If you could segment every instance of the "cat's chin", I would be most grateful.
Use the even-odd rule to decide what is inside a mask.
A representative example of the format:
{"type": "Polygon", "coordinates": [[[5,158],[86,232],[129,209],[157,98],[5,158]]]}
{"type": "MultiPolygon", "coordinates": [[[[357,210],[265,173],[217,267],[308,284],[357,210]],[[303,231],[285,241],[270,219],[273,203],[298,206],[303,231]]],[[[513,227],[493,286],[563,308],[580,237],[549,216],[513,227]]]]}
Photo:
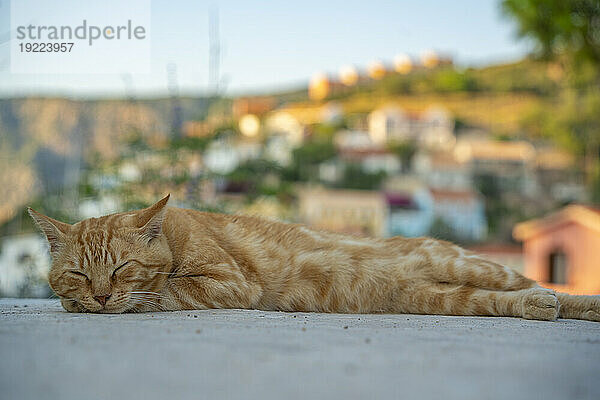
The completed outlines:
{"type": "Polygon", "coordinates": [[[110,314],[119,314],[127,312],[127,310],[125,309],[100,309],[102,310],[94,311],[89,311],[93,313],[110,314]]]}
{"type": "Polygon", "coordinates": [[[111,304],[107,304],[105,307],[97,309],[89,310],[88,308],[87,312],[95,313],[108,314],[120,314],[126,312],[127,312],[128,308],[126,305],[120,304],[114,304],[116,305],[111,304]]]}
{"type": "Polygon", "coordinates": [[[64,309],[69,312],[89,312],[86,308],[82,306],[80,302],[70,299],[62,299],[61,297],[61,303],[64,309]]]}
{"type": "Polygon", "coordinates": [[[92,313],[113,314],[117,314],[124,313],[130,311],[125,307],[121,306],[109,307],[111,306],[98,309],[90,309],[86,308],[83,304],[77,301],[69,299],[60,299],[64,309],[69,312],[80,313],[92,313]]]}

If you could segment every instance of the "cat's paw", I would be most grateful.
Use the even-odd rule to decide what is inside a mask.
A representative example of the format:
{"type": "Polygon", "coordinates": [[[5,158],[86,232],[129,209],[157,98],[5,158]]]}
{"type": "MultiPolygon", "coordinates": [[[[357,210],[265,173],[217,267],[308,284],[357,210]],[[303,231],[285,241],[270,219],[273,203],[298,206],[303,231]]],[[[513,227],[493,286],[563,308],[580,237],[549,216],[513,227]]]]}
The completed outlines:
{"type": "Polygon", "coordinates": [[[582,319],[592,321],[600,322],[600,312],[596,310],[588,310],[583,313],[582,319]]]}
{"type": "Polygon", "coordinates": [[[523,311],[523,318],[528,319],[554,321],[558,318],[560,306],[560,304],[555,294],[552,290],[540,288],[536,288],[527,290],[523,297],[522,303],[523,311]]]}
{"type": "Polygon", "coordinates": [[[82,306],[76,301],[68,299],[60,299],[61,303],[64,309],[69,312],[79,313],[80,312],[85,312],[85,308],[82,306]]]}

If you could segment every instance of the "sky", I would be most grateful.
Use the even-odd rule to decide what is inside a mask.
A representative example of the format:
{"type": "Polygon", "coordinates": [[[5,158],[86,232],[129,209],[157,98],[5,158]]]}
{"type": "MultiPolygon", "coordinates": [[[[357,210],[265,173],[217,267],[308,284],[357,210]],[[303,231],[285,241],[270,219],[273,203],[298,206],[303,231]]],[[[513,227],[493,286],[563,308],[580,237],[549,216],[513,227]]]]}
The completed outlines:
{"type": "MultiPolygon", "coordinates": [[[[162,95],[168,94],[167,65],[175,65],[177,86],[182,94],[201,95],[209,92],[209,14],[218,15],[220,44],[220,87],[223,94],[257,93],[294,88],[305,85],[313,74],[320,72],[335,74],[343,65],[353,65],[361,69],[374,59],[390,63],[396,54],[407,54],[416,58],[424,51],[431,50],[451,56],[459,66],[477,66],[518,60],[529,52],[528,44],[515,38],[515,23],[502,15],[498,1],[489,0],[351,1],[233,1],[151,0],[151,52],[149,73],[114,74],[15,74],[10,72],[9,44],[6,40],[10,28],[10,1],[0,0],[0,96],[55,95],[76,97],[133,95],[137,96],[162,95]]],[[[53,7],[68,16],[68,8],[53,7]]]]}

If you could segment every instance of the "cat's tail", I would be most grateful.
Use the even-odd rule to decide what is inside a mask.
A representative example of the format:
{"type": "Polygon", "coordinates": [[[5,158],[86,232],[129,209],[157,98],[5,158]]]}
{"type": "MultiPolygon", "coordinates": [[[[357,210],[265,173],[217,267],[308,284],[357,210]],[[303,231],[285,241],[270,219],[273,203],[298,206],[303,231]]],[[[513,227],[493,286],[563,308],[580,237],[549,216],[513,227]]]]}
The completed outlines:
{"type": "Polygon", "coordinates": [[[556,293],[560,304],[559,314],[559,318],[578,319],[594,321],[600,322],[600,295],[572,295],[561,293],[556,293]]]}

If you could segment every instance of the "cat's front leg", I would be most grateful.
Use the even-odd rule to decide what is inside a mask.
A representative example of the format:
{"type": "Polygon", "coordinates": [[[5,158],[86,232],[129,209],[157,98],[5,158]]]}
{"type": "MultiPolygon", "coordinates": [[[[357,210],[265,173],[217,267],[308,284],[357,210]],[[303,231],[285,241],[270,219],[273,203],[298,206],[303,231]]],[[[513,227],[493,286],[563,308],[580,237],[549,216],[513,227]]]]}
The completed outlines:
{"type": "Polygon", "coordinates": [[[66,311],[71,312],[78,313],[83,312],[87,312],[87,310],[78,302],[74,300],[62,298],[60,300],[63,307],[66,311]]]}
{"type": "Polygon", "coordinates": [[[198,265],[193,264],[179,268],[176,273],[169,277],[161,293],[161,306],[166,310],[181,310],[227,308],[252,308],[258,301],[262,292],[260,285],[254,282],[249,282],[236,266],[229,263],[207,263],[198,265]]]}

